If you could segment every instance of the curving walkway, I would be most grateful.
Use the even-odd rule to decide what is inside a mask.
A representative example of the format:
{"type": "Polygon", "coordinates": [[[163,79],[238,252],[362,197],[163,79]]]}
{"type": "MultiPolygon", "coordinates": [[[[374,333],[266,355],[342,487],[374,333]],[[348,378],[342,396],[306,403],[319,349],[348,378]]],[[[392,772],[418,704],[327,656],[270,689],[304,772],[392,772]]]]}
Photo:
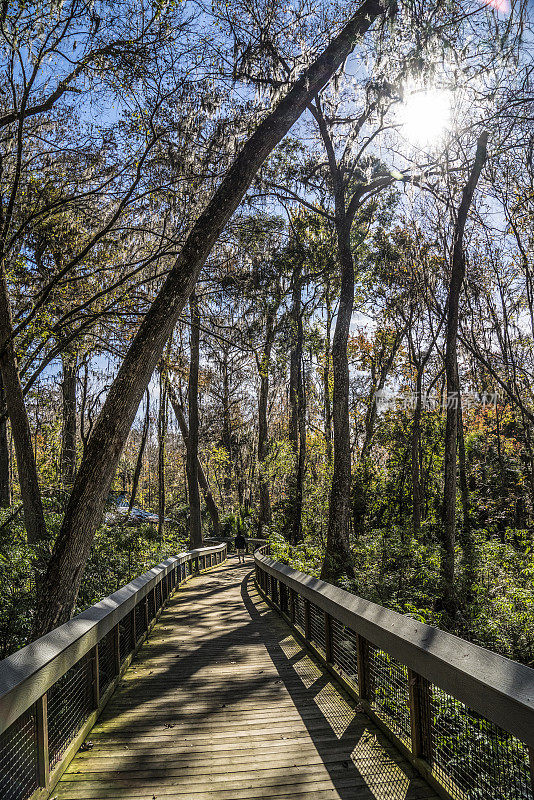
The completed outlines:
{"type": "Polygon", "coordinates": [[[139,800],[251,800],[259,798],[329,800],[410,800],[437,797],[388,742],[291,635],[289,628],[260,598],[253,585],[252,559],[244,568],[231,561],[190,581],[171,599],[149,641],[142,648],[85,744],[51,795],[58,800],[125,798],[139,800]]]}

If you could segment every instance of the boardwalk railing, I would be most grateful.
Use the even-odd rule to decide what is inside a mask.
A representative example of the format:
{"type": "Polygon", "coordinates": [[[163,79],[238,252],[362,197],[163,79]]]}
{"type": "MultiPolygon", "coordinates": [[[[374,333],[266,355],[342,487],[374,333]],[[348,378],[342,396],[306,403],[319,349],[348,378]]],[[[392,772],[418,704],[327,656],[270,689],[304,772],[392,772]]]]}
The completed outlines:
{"type": "Polygon", "coordinates": [[[312,649],[324,664],[360,702],[363,708],[442,796],[456,800],[534,800],[534,670],[432,627],[372,603],[269,558],[266,545],[255,552],[256,583],[261,591],[312,649]]]}
{"type": "Polygon", "coordinates": [[[63,625],[0,662],[0,799],[5,800],[34,800],[46,798],[87,735],[136,651],[146,637],[172,592],[193,574],[210,568],[226,559],[226,543],[186,552],[170,558],[63,625]]]}

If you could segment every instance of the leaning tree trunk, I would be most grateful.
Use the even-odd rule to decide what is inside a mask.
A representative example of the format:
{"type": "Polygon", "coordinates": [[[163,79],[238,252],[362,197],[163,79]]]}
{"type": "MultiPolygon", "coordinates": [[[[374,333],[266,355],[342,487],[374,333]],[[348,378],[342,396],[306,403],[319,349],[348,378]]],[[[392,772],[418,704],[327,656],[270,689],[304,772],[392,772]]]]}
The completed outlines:
{"type": "Polygon", "coordinates": [[[6,405],[14,444],[27,539],[30,544],[37,545],[46,539],[47,533],[34,453],[32,443],[30,426],[24,399],[13,341],[13,330],[11,308],[8,297],[7,281],[4,266],[0,263],[0,369],[2,376],[6,405]]]}
{"type": "Polygon", "coordinates": [[[143,394],[160,357],[211,250],[251,184],[258,170],[310,103],[352,51],[356,42],[387,9],[378,0],[366,0],[318,58],[306,69],[280,102],[263,120],[245,143],[203,212],[192,227],[174,264],[133,339],[96,422],[79,469],[60,531],[39,593],[33,636],[41,635],[71,617],[96,528],[100,521],[105,499],[143,394]]]}
{"type": "Polygon", "coordinates": [[[199,419],[198,404],[199,351],[200,335],[200,320],[198,299],[194,291],[190,299],[191,328],[190,335],[190,361],[188,391],[189,431],[187,442],[187,471],[190,515],[190,547],[194,549],[202,546],[202,534],[198,468],[199,419]]]}
{"type": "MultiPolygon", "coordinates": [[[[197,465],[199,486],[203,494],[207,510],[211,518],[214,536],[219,536],[220,530],[219,511],[211,490],[208,480],[199,459],[198,458],[197,465]]],[[[187,450],[189,435],[189,431],[183,410],[179,402],[172,384],[168,383],[168,390],[169,398],[175,414],[187,450]]]]}
{"type": "Polygon", "coordinates": [[[11,506],[11,490],[10,467],[10,455],[7,424],[7,412],[2,379],[0,371],[0,508],[6,508],[11,506]]]}
{"type": "Polygon", "coordinates": [[[77,359],[75,354],[64,354],[62,357],[63,373],[61,386],[62,394],[62,438],[61,461],[61,475],[64,488],[72,488],[76,472],[76,458],[77,424],[76,416],[77,408],[77,359]]]}
{"type": "Polygon", "coordinates": [[[458,405],[457,400],[459,393],[457,350],[457,341],[459,318],[459,301],[465,274],[465,264],[463,246],[465,226],[476,186],[486,159],[488,134],[484,131],[479,138],[474,163],[467,183],[464,188],[454,227],[451,272],[448,296],[445,365],[447,392],[447,408],[444,461],[443,534],[443,549],[441,561],[441,600],[444,607],[450,614],[455,612],[454,586],[455,578],[455,543],[456,521],[458,405]]]}
{"type": "Polygon", "coordinates": [[[258,538],[262,537],[263,526],[271,524],[271,509],[269,483],[265,476],[265,465],[269,452],[268,425],[267,413],[269,390],[269,376],[271,352],[274,338],[274,312],[270,307],[267,312],[265,326],[265,337],[262,358],[259,364],[260,380],[258,407],[258,457],[259,493],[258,538]]]}

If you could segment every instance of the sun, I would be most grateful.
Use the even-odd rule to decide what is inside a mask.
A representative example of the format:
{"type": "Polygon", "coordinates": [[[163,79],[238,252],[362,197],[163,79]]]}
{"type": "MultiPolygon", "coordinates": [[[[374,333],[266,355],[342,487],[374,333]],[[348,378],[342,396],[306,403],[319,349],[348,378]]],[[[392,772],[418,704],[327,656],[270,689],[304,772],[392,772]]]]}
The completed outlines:
{"type": "Polygon", "coordinates": [[[398,118],[401,133],[405,139],[415,146],[423,147],[428,146],[433,147],[440,144],[451,125],[451,96],[449,92],[434,90],[413,91],[406,95],[403,104],[399,107],[398,118]]]}

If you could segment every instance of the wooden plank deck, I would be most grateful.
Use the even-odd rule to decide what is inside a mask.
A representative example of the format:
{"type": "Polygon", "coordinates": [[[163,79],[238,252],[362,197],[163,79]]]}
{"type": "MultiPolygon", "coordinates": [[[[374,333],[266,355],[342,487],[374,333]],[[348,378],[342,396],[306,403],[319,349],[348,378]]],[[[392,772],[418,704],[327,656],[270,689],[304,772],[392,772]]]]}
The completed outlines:
{"type": "Polygon", "coordinates": [[[261,600],[253,585],[252,560],[244,568],[231,560],[215,570],[191,580],[170,601],[149,641],[144,645],[91,734],[85,751],[78,753],[51,796],[60,800],[107,800],[112,797],[139,800],[256,800],[260,798],[328,800],[411,800],[416,798],[438,800],[435,794],[320,667],[294,639],[284,621],[261,600]]]}

